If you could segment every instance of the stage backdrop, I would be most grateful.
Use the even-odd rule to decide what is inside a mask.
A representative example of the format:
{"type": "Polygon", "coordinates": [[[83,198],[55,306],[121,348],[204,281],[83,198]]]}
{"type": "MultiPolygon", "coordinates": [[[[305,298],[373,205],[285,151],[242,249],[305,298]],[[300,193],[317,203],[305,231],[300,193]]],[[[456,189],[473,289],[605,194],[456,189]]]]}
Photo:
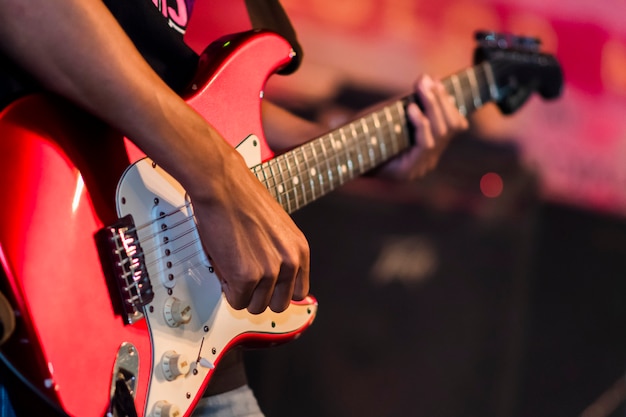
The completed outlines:
{"type": "Polygon", "coordinates": [[[513,140],[519,143],[524,163],[541,176],[542,195],[551,200],[626,216],[626,64],[626,28],[623,24],[626,8],[625,0],[484,0],[480,1],[458,0],[282,0],[294,23],[305,50],[304,65],[296,74],[288,77],[272,77],[267,93],[297,103],[324,102],[344,85],[396,93],[408,91],[416,75],[422,71],[442,77],[470,65],[474,45],[473,34],[479,28],[540,37],[545,50],[554,53],[562,63],[566,82],[564,93],[560,101],[547,103],[535,98],[512,117],[502,117],[494,106],[480,110],[474,119],[480,134],[495,140],[513,140]]]}

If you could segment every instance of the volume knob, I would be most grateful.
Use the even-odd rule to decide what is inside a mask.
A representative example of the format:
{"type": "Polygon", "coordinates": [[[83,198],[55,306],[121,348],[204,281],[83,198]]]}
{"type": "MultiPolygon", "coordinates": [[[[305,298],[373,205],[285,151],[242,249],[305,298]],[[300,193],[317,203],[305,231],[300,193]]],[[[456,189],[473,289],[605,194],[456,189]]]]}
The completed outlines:
{"type": "Polygon", "coordinates": [[[181,412],[179,407],[174,404],[169,403],[166,401],[158,401],[155,405],[152,413],[152,417],[177,417],[181,416],[181,412]]]}
{"type": "Polygon", "coordinates": [[[191,306],[188,304],[175,297],[170,297],[165,301],[164,308],[164,316],[167,323],[170,327],[177,327],[183,324],[189,323],[191,319],[192,315],[191,310],[191,306]]]}
{"type": "Polygon", "coordinates": [[[164,353],[162,360],[162,368],[164,376],[167,380],[171,381],[182,375],[187,375],[190,370],[190,363],[186,355],[177,353],[176,351],[171,350],[164,353]]]}

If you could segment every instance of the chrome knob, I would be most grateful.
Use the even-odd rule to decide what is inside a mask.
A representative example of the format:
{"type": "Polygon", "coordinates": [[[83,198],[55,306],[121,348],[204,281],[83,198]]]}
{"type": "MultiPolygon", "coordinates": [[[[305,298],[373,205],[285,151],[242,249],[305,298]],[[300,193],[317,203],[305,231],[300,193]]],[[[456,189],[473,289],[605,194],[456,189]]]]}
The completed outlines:
{"type": "Polygon", "coordinates": [[[167,324],[171,327],[177,327],[183,324],[189,323],[192,317],[191,306],[187,303],[185,303],[179,299],[175,297],[170,297],[165,301],[164,308],[164,316],[167,324]]]}
{"type": "Polygon", "coordinates": [[[161,364],[164,376],[167,380],[171,381],[182,375],[187,375],[190,370],[190,363],[186,355],[177,353],[176,351],[171,350],[164,353],[161,364]]]}

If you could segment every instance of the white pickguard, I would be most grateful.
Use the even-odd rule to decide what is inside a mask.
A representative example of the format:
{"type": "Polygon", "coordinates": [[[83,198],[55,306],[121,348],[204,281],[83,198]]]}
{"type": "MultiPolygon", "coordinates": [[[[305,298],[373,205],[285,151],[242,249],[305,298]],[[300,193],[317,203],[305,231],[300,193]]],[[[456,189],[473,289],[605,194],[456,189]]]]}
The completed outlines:
{"type": "MultiPolygon", "coordinates": [[[[186,416],[202,394],[201,389],[215,364],[235,340],[246,334],[276,335],[293,333],[306,326],[314,319],[317,306],[314,300],[308,298],[302,303],[292,303],[285,312],[278,314],[268,309],[263,314],[253,315],[244,310],[236,311],[225,301],[218,278],[214,274],[200,243],[186,192],[176,180],[147,158],[139,161],[127,169],[118,186],[117,203],[119,217],[131,214],[137,229],[155,296],[144,312],[150,332],[153,348],[153,365],[145,412],[145,416],[155,416],[158,408],[167,404],[174,405],[186,416]],[[190,371],[171,380],[166,379],[163,369],[164,354],[172,351],[189,361],[190,371]],[[166,320],[166,304],[172,301],[173,297],[191,309],[191,320],[174,328],[166,320]]],[[[261,162],[258,139],[251,135],[238,148],[250,167],[261,162]]]]}

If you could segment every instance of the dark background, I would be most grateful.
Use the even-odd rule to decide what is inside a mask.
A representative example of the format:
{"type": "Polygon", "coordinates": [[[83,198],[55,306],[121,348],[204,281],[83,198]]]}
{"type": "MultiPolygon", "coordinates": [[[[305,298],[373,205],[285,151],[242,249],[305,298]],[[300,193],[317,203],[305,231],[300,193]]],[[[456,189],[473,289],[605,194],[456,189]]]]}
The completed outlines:
{"type": "MultiPolygon", "coordinates": [[[[321,304],[315,324],[299,339],[286,345],[247,353],[251,383],[267,416],[453,417],[464,416],[576,416],[625,373],[626,307],[623,301],[626,288],[626,223],[624,219],[542,200],[535,175],[522,167],[514,145],[488,143],[470,136],[453,142],[437,170],[418,183],[399,185],[368,179],[358,181],[298,211],[293,217],[308,237],[312,252],[312,292],[321,304]],[[478,183],[485,172],[496,172],[503,178],[504,188],[498,199],[482,196],[478,183]],[[381,271],[379,262],[392,252],[393,256],[381,271]]],[[[626,411],[623,405],[611,415],[623,416],[626,411]]]]}

